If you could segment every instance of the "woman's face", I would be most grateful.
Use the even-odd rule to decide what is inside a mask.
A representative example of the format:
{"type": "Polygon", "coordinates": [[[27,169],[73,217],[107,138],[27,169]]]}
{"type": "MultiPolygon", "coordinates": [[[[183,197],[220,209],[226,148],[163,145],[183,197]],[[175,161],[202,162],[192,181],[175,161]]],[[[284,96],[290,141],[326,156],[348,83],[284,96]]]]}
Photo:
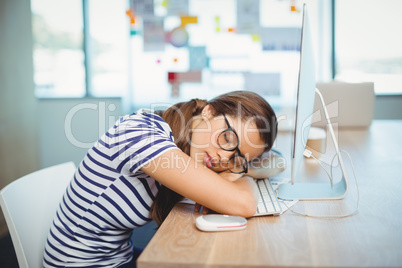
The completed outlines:
{"type": "Polygon", "coordinates": [[[192,128],[190,155],[196,162],[196,163],[207,167],[216,172],[228,170],[228,160],[235,154],[239,154],[245,157],[247,162],[263,154],[264,150],[264,143],[260,138],[259,132],[255,124],[252,119],[243,121],[238,118],[227,115],[221,115],[214,117],[211,112],[209,106],[207,106],[203,113],[202,119],[193,123],[192,128]],[[225,150],[220,147],[220,143],[228,139],[226,136],[223,140],[223,136],[219,137],[221,133],[229,128],[230,126],[238,136],[238,150],[230,151],[225,150]],[[226,123],[225,116],[227,120],[226,123]]]}

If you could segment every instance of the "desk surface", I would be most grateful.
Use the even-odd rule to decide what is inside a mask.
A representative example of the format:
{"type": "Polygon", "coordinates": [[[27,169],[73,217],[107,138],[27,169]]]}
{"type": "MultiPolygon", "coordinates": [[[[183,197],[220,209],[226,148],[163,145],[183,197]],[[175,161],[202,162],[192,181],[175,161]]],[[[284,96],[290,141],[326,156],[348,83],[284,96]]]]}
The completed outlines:
{"type": "MultiPolygon", "coordinates": [[[[329,220],[299,216],[289,211],[280,216],[255,217],[248,219],[247,229],[240,231],[207,233],[196,230],[195,219],[201,214],[193,212],[193,206],[180,204],[174,208],[143,252],[138,261],[138,267],[260,267],[264,266],[311,267],[402,267],[402,137],[402,121],[374,121],[369,130],[356,129],[338,130],[340,148],[348,151],[352,157],[359,183],[360,197],[359,211],[356,215],[345,218],[329,220]]],[[[331,201],[300,201],[292,208],[299,212],[322,215],[346,213],[353,210],[356,204],[357,193],[355,184],[348,160],[344,159],[349,174],[350,192],[343,200],[331,201]]],[[[278,136],[277,149],[286,148],[291,135],[282,133],[278,136]]],[[[327,178],[325,174],[320,174],[320,168],[316,168],[307,159],[305,164],[311,175],[327,178]]],[[[287,170],[281,176],[289,176],[291,170],[287,170]]]]}

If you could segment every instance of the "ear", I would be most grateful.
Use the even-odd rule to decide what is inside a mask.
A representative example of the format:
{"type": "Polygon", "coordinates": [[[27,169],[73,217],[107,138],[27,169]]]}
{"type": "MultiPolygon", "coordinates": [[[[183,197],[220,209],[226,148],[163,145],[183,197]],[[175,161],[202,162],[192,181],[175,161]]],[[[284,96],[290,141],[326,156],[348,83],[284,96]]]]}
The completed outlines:
{"type": "Polygon", "coordinates": [[[203,119],[212,119],[214,116],[215,112],[213,108],[209,104],[207,105],[203,108],[203,109],[201,114],[203,119]]]}

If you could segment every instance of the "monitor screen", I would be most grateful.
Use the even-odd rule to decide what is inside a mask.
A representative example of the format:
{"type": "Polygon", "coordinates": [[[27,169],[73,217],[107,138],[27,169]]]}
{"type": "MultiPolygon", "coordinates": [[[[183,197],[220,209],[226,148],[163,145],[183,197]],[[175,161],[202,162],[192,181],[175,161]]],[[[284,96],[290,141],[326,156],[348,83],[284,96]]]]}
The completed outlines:
{"type": "Polygon", "coordinates": [[[303,18],[301,40],[299,74],[298,81],[297,96],[296,113],[294,133],[292,148],[292,169],[291,182],[294,184],[295,177],[300,167],[308,136],[312,119],[314,106],[316,82],[315,77],[315,63],[311,32],[306,4],[303,5],[303,18]]]}
{"type": "Polygon", "coordinates": [[[314,200],[341,199],[348,193],[348,182],[345,170],[333,129],[328,116],[326,116],[327,120],[327,125],[331,135],[342,171],[342,177],[340,181],[336,183],[332,187],[330,183],[308,183],[300,181],[299,172],[300,166],[304,158],[304,152],[307,141],[313,114],[315,97],[317,93],[326,112],[325,104],[321,94],[316,88],[314,51],[313,49],[311,32],[306,4],[303,5],[303,18],[301,40],[299,76],[297,91],[296,117],[295,122],[292,147],[291,159],[292,157],[291,184],[283,184],[279,185],[277,194],[280,199],[289,200],[314,200]]]}

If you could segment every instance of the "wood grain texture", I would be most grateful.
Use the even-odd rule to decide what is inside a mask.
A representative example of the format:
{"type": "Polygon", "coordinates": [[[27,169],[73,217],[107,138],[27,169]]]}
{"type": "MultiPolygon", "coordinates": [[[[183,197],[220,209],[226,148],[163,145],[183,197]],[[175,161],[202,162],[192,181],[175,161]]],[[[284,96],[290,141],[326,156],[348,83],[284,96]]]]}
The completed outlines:
{"type": "MultiPolygon", "coordinates": [[[[402,267],[402,181],[402,140],[400,136],[402,132],[402,121],[375,121],[369,129],[348,129],[338,131],[341,149],[348,151],[352,157],[358,178],[360,194],[359,212],[354,216],[336,219],[323,219],[300,216],[289,211],[278,217],[268,216],[250,218],[246,229],[241,231],[207,233],[196,230],[195,219],[201,214],[193,212],[193,206],[180,204],[175,207],[139,258],[138,267],[312,267],[402,267]]],[[[304,201],[298,203],[292,208],[296,211],[316,215],[339,215],[352,212],[356,205],[357,191],[349,161],[344,155],[344,161],[349,174],[350,192],[343,200],[331,201],[304,201]]],[[[307,159],[303,170],[310,180],[314,178],[327,180],[326,174],[307,159]]],[[[281,133],[277,143],[278,148],[290,148],[286,141],[291,136],[281,133]]],[[[290,168],[280,175],[289,178],[290,168]]]]}

